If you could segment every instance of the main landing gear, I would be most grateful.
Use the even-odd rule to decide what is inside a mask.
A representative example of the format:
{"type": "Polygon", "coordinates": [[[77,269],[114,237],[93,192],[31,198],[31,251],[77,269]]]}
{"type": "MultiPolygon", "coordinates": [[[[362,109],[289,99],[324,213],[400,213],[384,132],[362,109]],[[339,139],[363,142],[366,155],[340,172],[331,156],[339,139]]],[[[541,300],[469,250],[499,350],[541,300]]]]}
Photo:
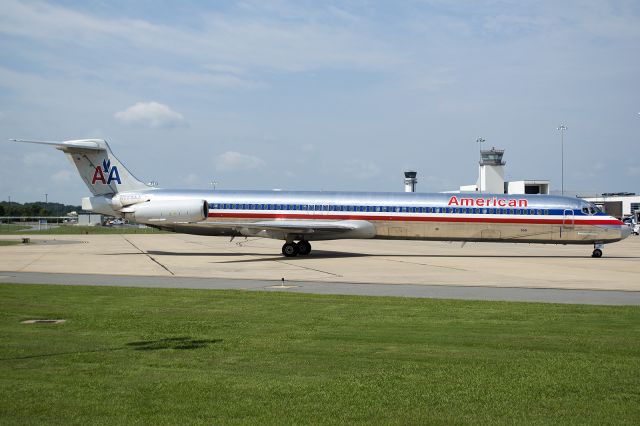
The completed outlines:
{"type": "Polygon", "coordinates": [[[282,247],[282,252],[284,256],[289,257],[294,257],[298,255],[306,255],[310,254],[311,250],[311,245],[307,240],[302,240],[297,243],[293,242],[286,242],[282,247]]]}
{"type": "Polygon", "coordinates": [[[604,248],[604,244],[600,243],[595,243],[594,245],[594,249],[592,253],[592,257],[595,258],[601,258],[603,254],[603,253],[602,249],[604,248]]]}

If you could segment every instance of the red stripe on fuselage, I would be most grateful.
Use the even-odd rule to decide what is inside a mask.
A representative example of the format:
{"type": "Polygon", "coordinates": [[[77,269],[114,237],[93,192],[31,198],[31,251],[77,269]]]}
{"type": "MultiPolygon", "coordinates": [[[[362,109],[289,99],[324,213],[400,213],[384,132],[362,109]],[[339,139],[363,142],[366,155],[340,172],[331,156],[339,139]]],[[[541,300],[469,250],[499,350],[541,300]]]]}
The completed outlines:
{"type": "Polygon", "coordinates": [[[357,220],[380,221],[421,222],[441,222],[464,223],[488,223],[511,224],[559,224],[572,225],[624,225],[621,221],[614,219],[597,220],[576,218],[571,220],[553,219],[522,218],[506,217],[495,217],[491,218],[481,217],[457,217],[443,216],[439,217],[429,216],[394,216],[382,215],[378,216],[364,215],[328,215],[306,214],[250,213],[229,213],[209,212],[208,217],[213,217],[243,219],[299,219],[322,220],[357,220]]]}

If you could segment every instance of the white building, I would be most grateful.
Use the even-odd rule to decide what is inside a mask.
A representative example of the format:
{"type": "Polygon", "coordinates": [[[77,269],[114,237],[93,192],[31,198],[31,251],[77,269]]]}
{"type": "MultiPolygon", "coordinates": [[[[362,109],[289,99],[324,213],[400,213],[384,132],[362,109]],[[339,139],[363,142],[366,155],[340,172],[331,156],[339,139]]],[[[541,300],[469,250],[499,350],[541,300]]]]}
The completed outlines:
{"type": "Polygon", "coordinates": [[[89,226],[98,226],[102,224],[103,215],[92,213],[82,213],[78,215],[78,225],[89,226]]]}
{"type": "Polygon", "coordinates": [[[504,150],[492,148],[489,150],[481,150],[481,159],[479,163],[479,176],[476,184],[460,186],[459,192],[475,192],[505,194],[549,194],[549,180],[531,180],[505,181],[505,168],[506,162],[503,161],[504,150]]]}
{"type": "Polygon", "coordinates": [[[578,196],[602,208],[607,212],[615,216],[624,217],[632,215],[636,212],[640,212],[640,196],[633,193],[605,193],[598,196],[578,196]]]}

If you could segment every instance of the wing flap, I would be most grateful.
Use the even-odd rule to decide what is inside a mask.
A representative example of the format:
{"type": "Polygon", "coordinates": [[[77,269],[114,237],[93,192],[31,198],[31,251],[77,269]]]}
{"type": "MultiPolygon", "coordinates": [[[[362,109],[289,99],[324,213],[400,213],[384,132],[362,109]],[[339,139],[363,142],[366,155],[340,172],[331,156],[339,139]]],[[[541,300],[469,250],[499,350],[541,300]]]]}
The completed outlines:
{"type": "Polygon", "coordinates": [[[342,233],[357,230],[363,226],[359,223],[364,221],[319,221],[315,220],[297,221],[274,220],[272,221],[246,222],[202,222],[203,225],[222,228],[233,229],[240,231],[246,229],[255,232],[265,231],[301,234],[336,233],[342,233]]]}

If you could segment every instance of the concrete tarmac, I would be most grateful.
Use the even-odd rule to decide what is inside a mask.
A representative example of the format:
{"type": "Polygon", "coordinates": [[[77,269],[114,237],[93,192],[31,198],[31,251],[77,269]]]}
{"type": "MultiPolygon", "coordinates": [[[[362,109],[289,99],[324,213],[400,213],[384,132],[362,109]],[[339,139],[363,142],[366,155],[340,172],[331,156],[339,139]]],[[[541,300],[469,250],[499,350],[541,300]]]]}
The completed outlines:
{"type": "MultiPolygon", "coordinates": [[[[521,300],[576,303],[640,304],[640,238],[632,236],[621,242],[605,246],[603,259],[591,259],[592,246],[575,246],[469,243],[463,246],[459,243],[405,241],[349,240],[314,242],[312,255],[286,259],[279,253],[282,242],[262,239],[237,239],[232,242],[227,238],[195,236],[180,234],[131,234],[123,235],[33,236],[34,245],[0,246],[0,282],[77,282],[69,274],[80,275],[87,284],[96,283],[95,274],[117,275],[126,281],[161,287],[268,289],[282,279],[293,288],[273,290],[341,294],[360,294],[502,300],[521,300]],[[27,275],[23,273],[66,274],[62,275],[27,275]]],[[[1,239],[19,239],[15,236],[2,236],[1,239]]],[[[112,285],[126,285],[120,279],[112,285]]]]}

